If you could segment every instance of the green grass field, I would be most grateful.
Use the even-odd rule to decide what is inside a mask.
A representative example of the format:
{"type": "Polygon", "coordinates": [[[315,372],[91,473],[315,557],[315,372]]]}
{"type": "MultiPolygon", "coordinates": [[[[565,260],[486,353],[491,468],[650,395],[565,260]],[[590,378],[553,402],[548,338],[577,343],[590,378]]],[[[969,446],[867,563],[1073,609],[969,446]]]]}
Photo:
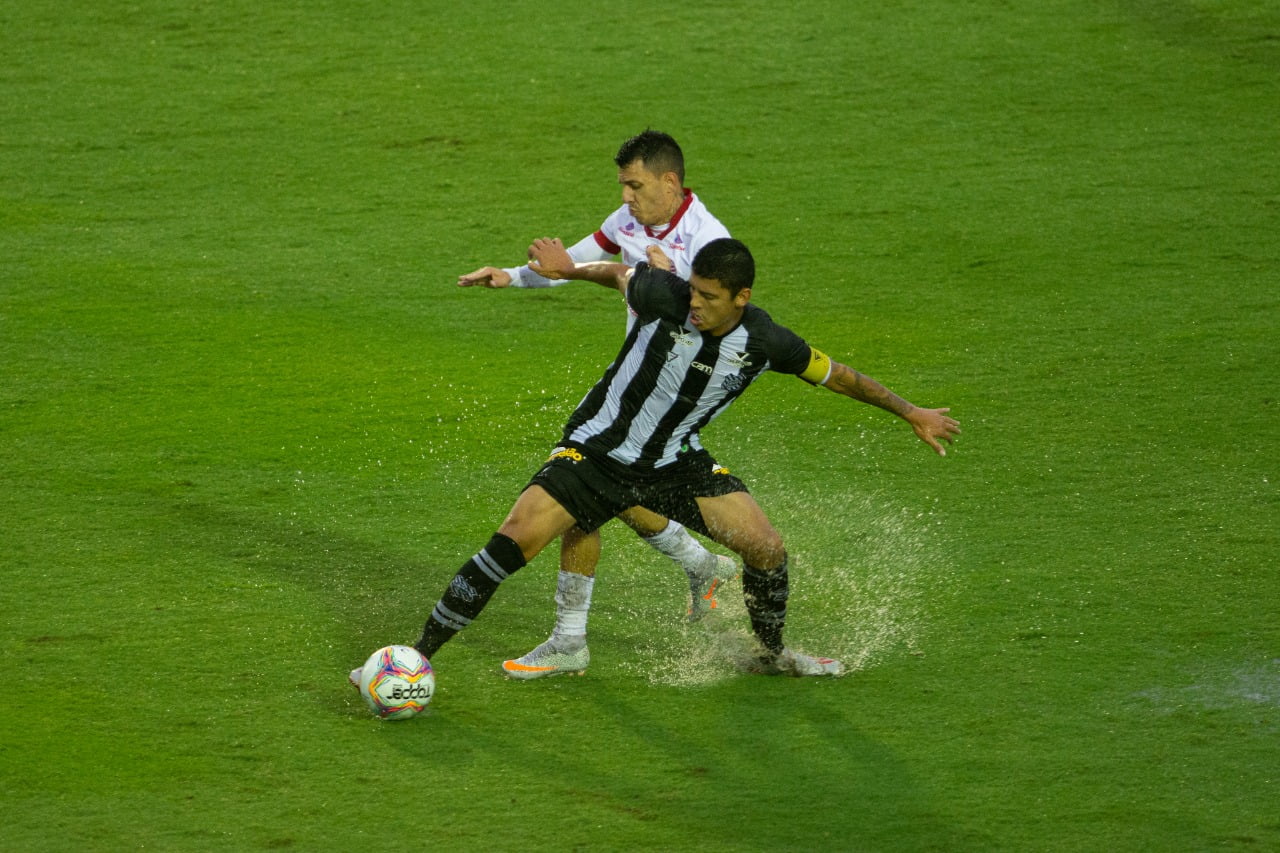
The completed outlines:
{"type": "Polygon", "coordinates": [[[1272,0],[961,2],[464,3],[12,3],[0,13],[0,685],[0,850],[1280,851],[1280,470],[1274,449],[1280,374],[1280,6],[1272,0]],[[622,338],[618,298],[587,284],[537,292],[459,290],[455,276],[486,263],[514,264],[535,236],[585,236],[619,203],[612,156],[622,139],[652,125],[684,144],[690,184],[758,259],[756,301],[818,346],[923,405],[952,407],[965,433],[947,459],[936,458],[895,418],[783,377],[768,378],[704,435],[709,447],[751,485],[793,551],[790,643],[848,659],[855,671],[833,682],[738,675],[716,650],[747,630],[740,603],[706,632],[685,628],[679,573],[618,525],[608,527],[592,619],[593,665],[583,678],[508,683],[496,667],[542,640],[551,626],[555,558],[547,553],[505,584],[483,617],[437,655],[438,694],[425,715],[403,724],[375,721],[344,678],[376,646],[411,640],[455,568],[484,544],[622,338]]]}

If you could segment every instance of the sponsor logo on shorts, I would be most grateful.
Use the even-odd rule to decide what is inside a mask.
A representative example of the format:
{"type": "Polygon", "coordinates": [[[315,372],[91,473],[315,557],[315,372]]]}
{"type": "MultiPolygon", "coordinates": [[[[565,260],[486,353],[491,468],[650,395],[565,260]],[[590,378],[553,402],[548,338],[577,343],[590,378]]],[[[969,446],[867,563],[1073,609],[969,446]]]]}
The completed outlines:
{"type": "Polygon", "coordinates": [[[729,469],[717,463],[713,464],[712,473],[714,475],[729,475],[730,473],[729,469]]]}
{"type": "Polygon", "coordinates": [[[547,461],[564,458],[572,460],[574,462],[581,462],[585,458],[581,452],[573,448],[556,448],[547,461]]]}

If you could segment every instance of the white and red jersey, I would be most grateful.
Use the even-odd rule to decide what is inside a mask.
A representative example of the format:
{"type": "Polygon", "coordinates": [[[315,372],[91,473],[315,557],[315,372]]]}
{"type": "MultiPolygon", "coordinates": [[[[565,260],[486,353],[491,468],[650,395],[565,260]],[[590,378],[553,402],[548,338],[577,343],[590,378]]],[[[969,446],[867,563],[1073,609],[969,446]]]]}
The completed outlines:
{"type": "MultiPolygon", "coordinates": [[[[578,263],[607,260],[620,255],[623,263],[633,267],[646,260],[646,249],[657,244],[673,262],[676,274],[685,279],[690,278],[692,262],[698,251],[710,241],[731,236],[728,231],[692,191],[686,188],[684,201],[670,222],[656,227],[644,226],[637,222],[625,204],[611,214],[596,232],[568,248],[569,255],[578,263]]],[[[557,286],[566,282],[547,279],[524,267],[505,269],[512,276],[512,286],[531,288],[557,286]]]]}

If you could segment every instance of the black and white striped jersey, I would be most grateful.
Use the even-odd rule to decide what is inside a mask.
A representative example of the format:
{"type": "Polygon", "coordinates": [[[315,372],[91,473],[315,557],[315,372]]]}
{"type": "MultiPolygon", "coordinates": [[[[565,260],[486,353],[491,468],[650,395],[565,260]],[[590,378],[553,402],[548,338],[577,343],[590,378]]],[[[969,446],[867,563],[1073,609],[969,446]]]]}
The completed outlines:
{"type": "Polygon", "coordinates": [[[749,303],[737,327],[721,337],[704,335],[688,323],[691,290],[688,281],[640,262],[628,286],[627,299],[637,318],[614,362],[578,406],[565,428],[563,441],[643,472],[673,464],[684,446],[699,450],[698,431],[721,413],[766,370],[799,375],[810,367],[811,347],[791,330],[774,322],[767,312],[749,303]]]}

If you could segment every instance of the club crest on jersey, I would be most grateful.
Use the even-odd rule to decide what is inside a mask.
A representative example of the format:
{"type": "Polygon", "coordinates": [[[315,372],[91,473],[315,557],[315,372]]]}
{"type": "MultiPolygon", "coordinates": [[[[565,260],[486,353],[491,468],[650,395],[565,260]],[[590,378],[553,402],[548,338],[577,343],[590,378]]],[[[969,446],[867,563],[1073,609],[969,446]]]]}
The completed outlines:
{"type": "Polygon", "coordinates": [[[737,391],[743,388],[747,383],[746,377],[740,373],[735,373],[725,376],[721,383],[721,387],[728,391],[737,391]]]}

